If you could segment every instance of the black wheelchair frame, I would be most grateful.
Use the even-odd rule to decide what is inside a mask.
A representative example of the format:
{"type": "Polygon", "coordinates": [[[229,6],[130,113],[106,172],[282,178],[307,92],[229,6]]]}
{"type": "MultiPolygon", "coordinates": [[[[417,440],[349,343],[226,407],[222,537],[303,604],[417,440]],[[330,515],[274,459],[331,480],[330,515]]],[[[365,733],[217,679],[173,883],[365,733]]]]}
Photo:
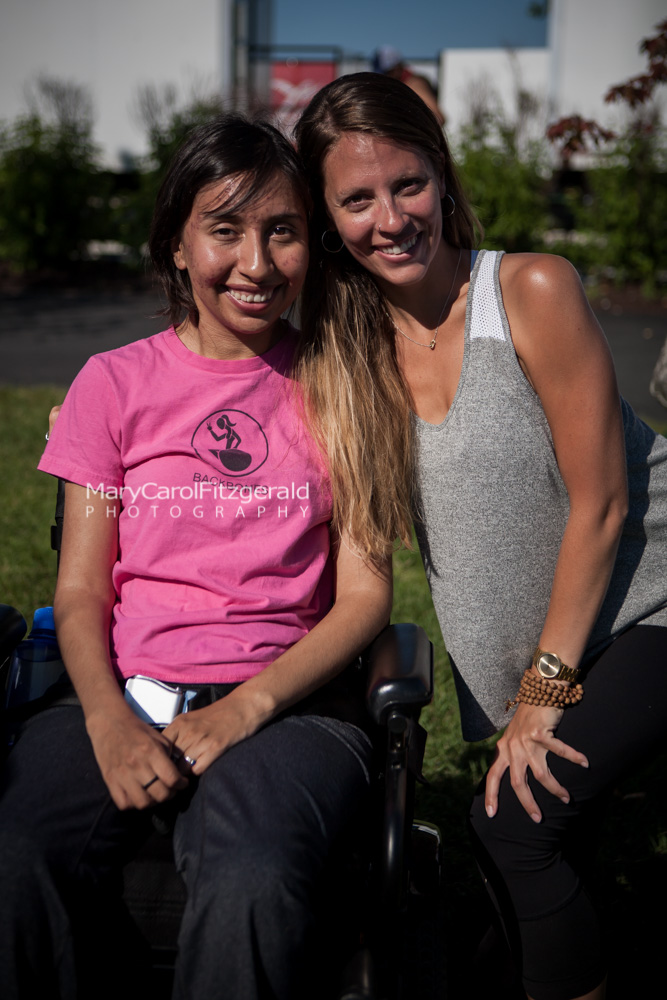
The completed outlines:
{"type": "MultiPolygon", "coordinates": [[[[388,625],[362,656],[359,668],[366,671],[366,706],[384,745],[379,748],[373,810],[354,833],[353,864],[347,863],[353,882],[357,913],[350,914],[349,899],[327,916],[327,923],[341,943],[340,978],[335,986],[332,977],[318,995],[333,1000],[399,1000],[405,996],[410,973],[410,942],[407,930],[416,910],[431,919],[440,879],[441,836],[433,824],[413,821],[414,780],[420,777],[426,734],[418,722],[421,709],[431,701],[433,690],[433,648],[424,630],[413,624],[388,625]],[[352,929],[340,935],[340,921],[350,924],[352,929]]],[[[168,984],[176,953],[176,936],[186,892],[173,863],[170,838],[156,832],[124,870],[124,899],[138,934],[148,949],[156,982],[168,984]]],[[[13,651],[26,633],[26,622],[17,610],[0,604],[0,680],[4,691],[6,667],[13,651]]],[[[442,994],[441,946],[432,940],[432,970],[417,994],[425,1000],[442,994]]],[[[51,529],[51,546],[59,555],[64,511],[64,485],[59,483],[55,525],[51,529]]]]}

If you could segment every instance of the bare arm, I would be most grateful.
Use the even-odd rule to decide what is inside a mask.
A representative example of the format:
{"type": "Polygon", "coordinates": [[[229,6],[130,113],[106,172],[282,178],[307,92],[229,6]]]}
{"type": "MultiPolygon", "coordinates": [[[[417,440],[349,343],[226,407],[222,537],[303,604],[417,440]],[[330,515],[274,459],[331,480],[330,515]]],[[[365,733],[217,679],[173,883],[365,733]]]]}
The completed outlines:
{"type": "Polygon", "coordinates": [[[53,430],[56,421],[59,413],[62,407],[62,404],[59,404],[51,408],[49,415],[49,427],[48,434],[50,435],[53,430]]]}
{"type": "Polygon", "coordinates": [[[339,546],[336,562],[336,593],[334,605],[325,618],[297,643],[259,674],[242,684],[224,698],[206,708],[179,716],[165,731],[165,735],[187,756],[196,760],[193,771],[199,775],[221,754],[232,745],[250,736],[278,714],[320,687],[335,676],[357,656],[389,621],[392,600],[391,567],[388,563],[378,570],[372,568],[345,543],[339,546]]]}
{"type": "MultiPolygon", "coordinates": [[[[535,638],[543,649],[557,653],[568,666],[578,667],[608,586],[627,509],[627,487],[623,429],[615,374],[606,341],[588,305],[576,273],[564,259],[544,255],[514,255],[504,259],[500,269],[503,295],[517,353],[524,372],[540,397],[552,433],[556,457],[569,496],[570,511],[555,570],[549,606],[540,636],[535,638]]],[[[486,806],[491,815],[497,807],[497,792],[501,776],[509,765],[514,789],[530,816],[539,822],[540,813],[526,782],[527,767],[548,790],[567,802],[570,797],[549,772],[546,757],[548,750],[586,767],[585,756],[556,739],[555,732],[562,715],[561,711],[520,705],[498,745],[497,757],[487,779],[486,806]]]]}
{"type": "Polygon", "coordinates": [[[168,798],[188,783],[170,759],[171,744],[164,736],[139,720],[126,703],[111,667],[109,653],[109,625],[115,598],[111,576],[118,543],[117,521],[120,505],[117,500],[87,501],[85,487],[67,483],[62,551],[54,607],[59,644],[70,677],[80,699],[97,762],[113,799],[119,808],[143,808],[168,798]],[[152,785],[149,794],[143,787],[157,773],[161,781],[152,785]]]}

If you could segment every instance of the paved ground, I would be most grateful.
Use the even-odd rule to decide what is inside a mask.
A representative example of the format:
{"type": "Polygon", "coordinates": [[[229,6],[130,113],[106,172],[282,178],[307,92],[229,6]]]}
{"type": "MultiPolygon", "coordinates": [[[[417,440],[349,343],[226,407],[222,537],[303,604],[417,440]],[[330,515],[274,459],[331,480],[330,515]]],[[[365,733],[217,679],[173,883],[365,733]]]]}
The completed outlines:
{"type": "MultiPolygon", "coordinates": [[[[52,383],[67,386],[89,356],[135,340],[163,329],[167,322],[154,316],[160,305],[156,296],[149,293],[128,291],[110,292],[71,291],[61,293],[45,292],[16,296],[0,295],[0,384],[29,384],[52,383]]],[[[609,341],[616,367],[621,391],[640,416],[667,422],[667,409],[650,396],[648,389],[651,374],[662,345],[667,337],[667,310],[634,303],[631,310],[612,304],[607,310],[599,309],[598,316],[609,341]]]]}
{"type": "Polygon", "coordinates": [[[158,298],[148,293],[126,291],[98,293],[85,291],[73,291],[68,293],[36,293],[14,297],[0,296],[0,383],[25,385],[49,383],[68,386],[87,359],[93,354],[112,349],[164,329],[167,324],[163,318],[153,318],[160,305],[158,298]]]}

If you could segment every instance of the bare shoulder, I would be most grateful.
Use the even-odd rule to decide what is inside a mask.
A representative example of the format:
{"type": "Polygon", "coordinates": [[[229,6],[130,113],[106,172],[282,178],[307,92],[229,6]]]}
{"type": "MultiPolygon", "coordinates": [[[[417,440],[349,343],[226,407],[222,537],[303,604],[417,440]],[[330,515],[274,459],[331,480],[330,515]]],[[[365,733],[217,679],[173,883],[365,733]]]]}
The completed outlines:
{"type": "Polygon", "coordinates": [[[589,304],[577,271],[565,258],[547,254],[507,254],[501,259],[500,278],[503,301],[518,352],[522,341],[527,334],[532,340],[556,336],[561,342],[569,336],[577,338],[586,330],[589,334],[603,336],[589,304]]]}
{"type": "Polygon", "coordinates": [[[524,372],[535,388],[539,385],[541,371],[548,372],[552,380],[561,371],[564,378],[572,379],[572,369],[583,371],[588,363],[608,372],[611,368],[611,359],[604,335],[589,304],[579,277],[574,267],[564,258],[547,254],[508,254],[502,259],[500,272],[501,290],[515,349],[524,372]]]}
{"type": "Polygon", "coordinates": [[[577,272],[570,262],[560,256],[538,253],[517,253],[504,255],[500,268],[500,279],[506,308],[518,304],[523,308],[533,309],[542,307],[551,309],[555,301],[560,310],[567,307],[573,297],[578,304],[588,304],[577,272]]]}

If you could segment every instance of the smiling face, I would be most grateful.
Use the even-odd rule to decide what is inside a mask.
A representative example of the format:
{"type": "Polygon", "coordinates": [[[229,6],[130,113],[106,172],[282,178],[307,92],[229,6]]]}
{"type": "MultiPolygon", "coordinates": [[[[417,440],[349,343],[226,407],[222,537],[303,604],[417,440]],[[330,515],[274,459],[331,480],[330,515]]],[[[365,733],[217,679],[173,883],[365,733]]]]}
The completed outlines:
{"type": "Polygon", "coordinates": [[[325,204],[330,218],[352,256],[377,279],[381,287],[418,284],[425,278],[442,245],[442,214],[441,201],[445,193],[444,179],[425,155],[415,147],[406,147],[363,133],[345,132],[325,157],[323,171],[325,204]]]}
{"type": "Polygon", "coordinates": [[[235,194],[244,178],[238,175],[226,177],[201,189],[196,196],[173,257],[176,268],[187,272],[198,311],[197,343],[208,351],[212,348],[218,356],[241,357],[263,353],[275,342],[277,323],[281,315],[295,300],[303,283],[308,263],[308,238],[306,209],[288,178],[278,171],[266,186],[266,193],[235,210],[235,194]]]}

